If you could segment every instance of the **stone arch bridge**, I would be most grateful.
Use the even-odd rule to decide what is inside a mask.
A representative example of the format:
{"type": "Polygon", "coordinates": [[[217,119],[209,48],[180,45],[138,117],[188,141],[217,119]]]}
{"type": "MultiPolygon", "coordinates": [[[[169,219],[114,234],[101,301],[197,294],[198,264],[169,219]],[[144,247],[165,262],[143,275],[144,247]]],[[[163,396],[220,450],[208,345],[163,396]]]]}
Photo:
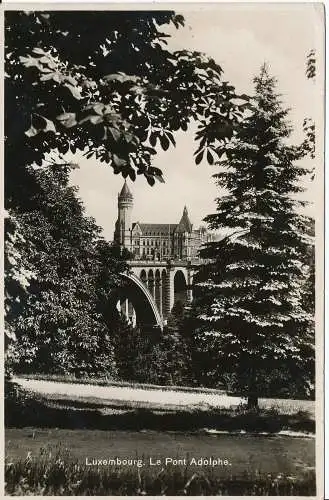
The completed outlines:
{"type": "Polygon", "coordinates": [[[130,269],[130,273],[123,274],[123,286],[118,289],[114,294],[113,299],[117,309],[123,313],[131,324],[135,325],[159,328],[163,328],[176,300],[181,300],[185,305],[192,301],[192,285],[195,268],[190,261],[148,261],[137,260],[135,261],[129,261],[130,269]]]}

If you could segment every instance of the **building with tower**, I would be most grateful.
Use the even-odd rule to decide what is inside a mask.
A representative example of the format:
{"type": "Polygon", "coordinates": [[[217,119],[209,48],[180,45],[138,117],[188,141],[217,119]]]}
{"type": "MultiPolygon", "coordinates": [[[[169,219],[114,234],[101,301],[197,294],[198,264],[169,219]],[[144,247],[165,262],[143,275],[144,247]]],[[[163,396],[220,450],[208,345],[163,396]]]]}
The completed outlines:
{"type": "Polygon", "coordinates": [[[155,260],[159,261],[168,260],[180,260],[193,261],[198,259],[198,251],[203,244],[213,239],[213,235],[204,227],[195,230],[189,218],[187,207],[184,207],[182,216],[178,223],[154,223],[132,222],[133,202],[133,196],[125,180],[121,191],[118,195],[118,216],[115,227],[114,240],[119,244],[122,249],[125,248],[133,254],[133,259],[138,260],[155,260]]]}

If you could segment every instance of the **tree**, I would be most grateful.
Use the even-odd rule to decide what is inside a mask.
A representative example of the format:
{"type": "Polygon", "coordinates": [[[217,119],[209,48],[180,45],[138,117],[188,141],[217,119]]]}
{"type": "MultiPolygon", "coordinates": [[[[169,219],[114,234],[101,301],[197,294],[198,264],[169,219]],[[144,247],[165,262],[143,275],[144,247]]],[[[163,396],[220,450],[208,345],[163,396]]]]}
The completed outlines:
{"type": "MultiPolygon", "coordinates": [[[[49,234],[48,208],[44,206],[36,215],[34,200],[45,194],[36,166],[46,170],[46,161],[51,154],[54,159],[52,163],[66,165],[63,154],[80,151],[88,158],[98,160],[111,166],[113,172],[135,180],[136,175],[143,175],[150,185],[163,180],[162,172],[151,165],[158,146],[165,150],[175,145],[174,131],[187,130],[190,121],[195,120],[200,124],[196,137],[198,145],[194,159],[198,164],[204,155],[210,163],[214,162],[214,148],[232,136],[234,127],[246,104],[244,95],[238,100],[233,87],[223,80],[221,67],[203,54],[187,51],[169,52],[166,47],[168,34],[161,32],[161,27],[172,22],[178,28],[184,25],[184,18],[170,11],[135,12],[33,11],[7,11],[5,17],[5,200],[11,223],[7,224],[6,243],[7,256],[6,281],[14,290],[17,276],[22,276],[21,260],[18,254],[13,258],[11,242],[15,241],[17,224],[24,224],[25,243],[21,240],[22,251],[25,255],[24,287],[30,302],[36,282],[30,281],[29,261],[36,259],[35,268],[43,269],[53,275],[52,262],[56,248],[58,260],[62,242],[68,254],[74,254],[77,248],[69,248],[73,242],[57,240],[53,248],[53,235],[43,241],[43,233],[49,234]],[[35,248],[29,244],[30,237],[39,241],[35,248]]],[[[47,299],[53,304],[61,300],[62,292],[70,294],[69,288],[79,289],[80,271],[74,277],[72,271],[72,283],[58,283],[47,299]]],[[[7,296],[7,310],[15,310],[22,284],[7,296]]],[[[51,199],[51,181],[57,193],[57,180],[48,177],[49,188],[47,192],[51,199]]],[[[112,280],[116,280],[118,263],[113,259],[112,280]]],[[[83,241],[77,240],[88,266],[83,241]]],[[[24,309],[24,315],[32,307],[31,302],[24,309]]],[[[97,321],[88,326],[93,332],[97,321]]],[[[57,203],[59,223],[62,214],[57,203]]],[[[59,321],[58,315],[54,313],[54,324],[59,321]]],[[[68,338],[64,330],[63,341],[68,338]]],[[[81,329],[87,326],[82,320],[81,329]]],[[[80,223],[86,224],[82,216],[80,223]]]]}
{"type": "Polygon", "coordinates": [[[309,267],[305,257],[311,239],[307,234],[309,219],[300,213],[299,207],[306,204],[296,199],[296,194],[303,190],[299,179],[309,171],[298,162],[303,156],[302,147],[286,145],[292,128],[287,123],[288,111],[283,108],[279,96],[275,93],[276,80],[269,76],[267,68],[264,64],[259,76],[254,79],[255,93],[253,100],[253,111],[242,121],[236,136],[225,149],[226,157],[220,164],[222,169],[214,176],[218,185],[226,190],[227,194],[217,199],[217,211],[205,218],[212,230],[221,227],[230,228],[231,234],[218,242],[208,243],[200,254],[208,262],[201,266],[195,279],[197,283],[192,311],[195,326],[194,335],[198,353],[202,357],[204,369],[202,376],[218,379],[225,373],[234,376],[238,389],[248,398],[249,407],[257,407],[259,397],[268,383],[268,379],[274,371],[282,372],[299,381],[306,392],[314,377],[314,340],[313,317],[303,306],[304,286],[309,267]]]}
{"type": "Polygon", "coordinates": [[[7,11],[6,16],[6,110],[5,114],[7,167],[6,186],[7,202],[13,199],[20,169],[34,162],[41,165],[46,153],[56,150],[63,154],[69,151],[83,150],[87,158],[94,157],[112,166],[114,173],[136,180],[136,173],[144,175],[152,186],[156,179],[162,181],[162,171],[151,166],[151,159],[156,153],[154,147],[158,144],[165,150],[176,143],[172,131],[186,130],[192,118],[201,124],[196,139],[200,142],[197,161],[205,152],[210,163],[214,161],[212,153],[214,144],[232,135],[234,123],[241,114],[244,102],[237,103],[234,88],[222,79],[222,69],[210,58],[196,52],[183,51],[171,53],[165,49],[167,35],[158,29],[165,24],[174,23],[177,28],[185,23],[183,17],[168,11],[138,12],[40,12],[7,11]]]}
{"type": "Polygon", "coordinates": [[[49,165],[47,169],[37,169],[34,173],[38,188],[29,201],[29,213],[20,212],[17,217],[22,237],[27,244],[20,245],[20,268],[31,268],[28,292],[18,300],[13,301],[13,297],[19,295],[7,285],[7,323],[10,331],[15,332],[15,357],[14,362],[16,369],[25,372],[30,371],[83,374],[107,374],[112,376],[116,374],[111,319],[107,310],[108,297],[112,289],[120,285],[120,272],[126,270],[125,262],[113,258],[111,246],[100,237],[100,230],[92,219],[86,216],[81,202],[76,198],[76,189],[68,186],[69,165],[49,165]],[[14,303],[17,307],[9,307],[14,303]]]}
{"type": "MultiPolygon", "coordinates": [[[[305,139],[303,144],[305,153],[305,155],[309,155],[310,158],[314,160],[315,158],[315,144],[316,146],[315,137],[315,124],[314,119],[308,117],[304,119],[303,125],[303,129],[305,134],[305,139]]],[[[314,49],[312,49],[307,56],[306,63],[306,78],[314,82],[315,82],[316,76],[316,57],[314,49]]],[[[312,181],[315,175],[315,168],[312,171],[312,181]]]]}

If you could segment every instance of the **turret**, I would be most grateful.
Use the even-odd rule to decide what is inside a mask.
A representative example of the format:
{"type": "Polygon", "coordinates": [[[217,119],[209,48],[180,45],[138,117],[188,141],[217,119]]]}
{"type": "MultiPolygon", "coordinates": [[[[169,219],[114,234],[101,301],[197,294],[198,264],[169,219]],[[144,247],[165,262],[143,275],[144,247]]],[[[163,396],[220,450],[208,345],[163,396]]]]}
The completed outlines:
{"type": "Polygon", "coordinates": [[[119,243],[121,248],[125,248],[131,251],[131,241],[132,219],[133,200],[133,196],[129,189],[126,181],[125,181],[121,191],[118,195],[118,218],[116,224],[114,238],[117,243],[119,243]]]}

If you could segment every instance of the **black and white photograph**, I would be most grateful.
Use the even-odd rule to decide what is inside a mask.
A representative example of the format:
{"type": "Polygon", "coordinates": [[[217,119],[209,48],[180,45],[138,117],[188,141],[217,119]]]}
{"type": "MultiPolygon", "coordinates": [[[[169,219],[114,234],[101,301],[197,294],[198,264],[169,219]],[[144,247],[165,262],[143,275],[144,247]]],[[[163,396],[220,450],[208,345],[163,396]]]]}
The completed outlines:
{"type": "Polygon", "coordinates": [[[3,9],[4,167],[4,487],[6,496],[195,496],[323,498],[323,368],[324,336],[323,314],[324,132],[324,5],[320,3],[114,4],[6,4],[3,9]]]}

